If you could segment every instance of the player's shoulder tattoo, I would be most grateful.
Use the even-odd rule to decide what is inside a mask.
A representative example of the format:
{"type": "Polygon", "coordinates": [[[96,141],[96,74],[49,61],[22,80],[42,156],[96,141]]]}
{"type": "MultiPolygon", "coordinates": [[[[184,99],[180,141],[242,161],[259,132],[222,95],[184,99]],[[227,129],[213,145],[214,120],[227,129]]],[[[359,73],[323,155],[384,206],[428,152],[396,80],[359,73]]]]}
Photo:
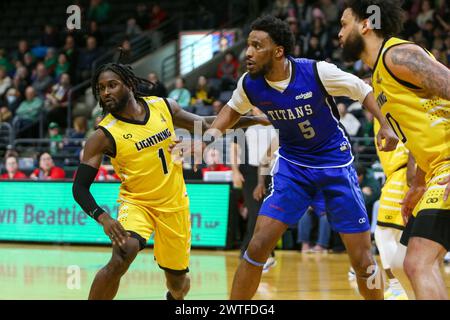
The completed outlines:
{"type": "Polygon", "coordinates": [[[408,45],[392,48],[390,51],[390,59],[392,62],[392,66],[399,66],[407,68],[410,72],[410,77],[417,79],[418,85],[422,88],[426,89],[430,94],[447,99],[450,97],[450,82],[448,69],[433,60],[424,49],[414,45],[408,45]]]}
{"type": "Polygon", "coordinates": [[[395,47],[391,49],[390,56],[391,60],[394,65],[404,66],[414,73],[419,72],[423,72],[427,66],[427,62],[424,58],[424,52],[419,51],[420,48],[414,48],[403,46],[399,47],[395,47]]]}

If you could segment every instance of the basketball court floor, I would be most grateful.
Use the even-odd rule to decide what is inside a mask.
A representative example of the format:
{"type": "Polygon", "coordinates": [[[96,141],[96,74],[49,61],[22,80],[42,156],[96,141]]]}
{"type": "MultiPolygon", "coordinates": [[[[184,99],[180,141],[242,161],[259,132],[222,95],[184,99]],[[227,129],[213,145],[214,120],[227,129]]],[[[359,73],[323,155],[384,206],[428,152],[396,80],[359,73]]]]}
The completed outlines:
{"type": "MultiPolygon", "coordinates": [[[[107,247],[14,244],[0,243],[0,299],[63,299],[86,299],[93,279],[98,269],[108,262],[112,251],[107,247]]],[[[355,283],[348,280],[349,262],[346,254],[303,254],[297,251],[284,251],[277,250],[277,264],[262,276],[262,280],[255,298],[262,300],[341,300],[362,299],[357,293],[355,283]]],[[[239,263],[239,251],[195,250],[192,253],[190,269],[191,289],[187,300],[209,300],[228,299],[234,273],[239,263]]],[[[122,279],[120,288],[116,299],[137,299],[164,300],[166,291],[164,275],[154,260],[152,249],[148,248],[140,253],[126,275],[122,279]]],[[[450,264],[444,267],[446,285],[450,295],[450,264]]]]}

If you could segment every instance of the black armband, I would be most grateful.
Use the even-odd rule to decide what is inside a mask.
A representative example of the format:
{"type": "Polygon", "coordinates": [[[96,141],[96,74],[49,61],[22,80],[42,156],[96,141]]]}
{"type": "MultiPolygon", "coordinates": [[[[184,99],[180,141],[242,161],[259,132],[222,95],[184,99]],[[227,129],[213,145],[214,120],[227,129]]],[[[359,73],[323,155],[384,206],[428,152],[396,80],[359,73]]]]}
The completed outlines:
{"type": "Polygon", "coordinates": [[[105,211],[99,207],[89,190],[91,185],[95,179],[98,172],[98,169],[88,165],[82,163],[79,167],[76,174],[74,181],[72,190],[73,196],[76,201],[85,212],[91,217],[98,221],[98,217],[105,211]]]}

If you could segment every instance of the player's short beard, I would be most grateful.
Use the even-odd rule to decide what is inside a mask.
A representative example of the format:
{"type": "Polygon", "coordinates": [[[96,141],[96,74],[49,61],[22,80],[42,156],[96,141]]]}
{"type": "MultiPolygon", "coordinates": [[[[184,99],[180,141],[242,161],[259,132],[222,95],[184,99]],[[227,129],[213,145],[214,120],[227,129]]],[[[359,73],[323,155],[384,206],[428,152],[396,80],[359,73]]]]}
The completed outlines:
{"type": "Polygon", "coordinates": [[[272,66],[272,62],[270,61],[264,65],[257,71],[253,73],[247,73],[249,74],[251,79],[255,79],[261,76],[264,76],[271,70],[272,66]]]}
{"type": "Polygon", "coordinates": [[[118,101],[116,104],[115,102],[113,107],[109,107],[104,106],[103,108],[104,114],[109,113],[115,114],[119,113],[124,110],[128,103],[129,97],[129,95],[123,95],[118,101]]]}
{"type": "Polygon", "coordinates": [[[360,59],[361,55],[365,48],[365,43],[361,35],[355,30],[353,30],[346,41],[343,46],[343,52],[342,50],[343,59],[347,62],[352,62],[356,61],[360,59]]]}

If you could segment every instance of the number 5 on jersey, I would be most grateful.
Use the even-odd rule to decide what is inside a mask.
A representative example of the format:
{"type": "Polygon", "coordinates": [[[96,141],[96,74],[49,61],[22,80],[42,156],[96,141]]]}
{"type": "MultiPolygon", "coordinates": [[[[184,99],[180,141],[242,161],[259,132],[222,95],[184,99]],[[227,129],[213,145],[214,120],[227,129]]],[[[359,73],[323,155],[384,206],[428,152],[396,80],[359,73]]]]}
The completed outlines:
{"type": "Polygon", "coordinates": [[[307,120],[298,124],[299,127],[305,139],[310,139],[314,137],[315,137],[316,134],[309,120],[307,120]]]}

